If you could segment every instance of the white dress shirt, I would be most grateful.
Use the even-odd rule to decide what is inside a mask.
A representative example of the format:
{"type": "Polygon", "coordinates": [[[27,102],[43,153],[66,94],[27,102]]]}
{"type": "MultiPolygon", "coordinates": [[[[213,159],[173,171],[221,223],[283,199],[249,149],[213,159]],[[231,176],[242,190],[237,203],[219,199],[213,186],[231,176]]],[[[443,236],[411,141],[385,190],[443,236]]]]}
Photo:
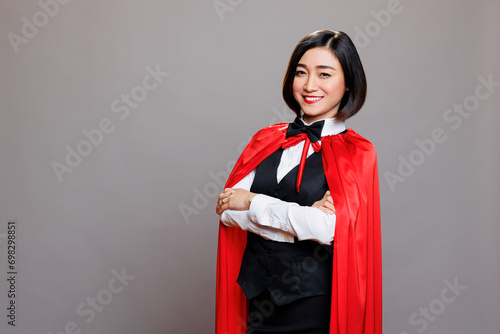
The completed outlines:
{"type": "MultiPolygon", "coordinates": [[[[328,214],[316,208],[308,206],[301,206],[296,203],[283,201],[267,195],[259,194],[252,199],[249,210],[225,210],[221,216],[221,222],[227,226],[238,227],[242,229],[259,235],[266,239],[282,242],[288,242],[293,243],[296,236],[298,240],[313,240],[323,244],[329,244],[333,242],[336,218],[335,214],[328,214]]],[[[277,171],[277,179],[279,183],[284,176],[299,164],[304,145],[304,141],[292,147],[284,149],[277,171]]],[[[320,136],[323,136],[338,134],[346,129],[345,122],[335,122],[334,118],[326,119],[320,136]]],[[[232,188],[241,188],[249,191],[255,177],[255,170],[253,170],[232,188]]],[[[314,150],[311,145],[308,152],[308,156],[312,154],[314,150]]]]}

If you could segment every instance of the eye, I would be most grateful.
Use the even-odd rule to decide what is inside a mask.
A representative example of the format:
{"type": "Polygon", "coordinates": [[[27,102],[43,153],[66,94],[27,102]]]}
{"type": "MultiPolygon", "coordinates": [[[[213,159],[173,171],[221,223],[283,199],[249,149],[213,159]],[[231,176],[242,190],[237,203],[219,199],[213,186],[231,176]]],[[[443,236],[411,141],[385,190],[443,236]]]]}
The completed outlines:
{"type": "Polygon", "coordinates": [[[295,73],[295,76],[303,76],[307,74],[305,72],[301,70],[297,70],[295,73]]]}
{"type": "Polygon", "coordinates": [[[332,76],[328,73],[324,72],[323,72],[318,75],[323,78],[328,78],[332,76]]]}

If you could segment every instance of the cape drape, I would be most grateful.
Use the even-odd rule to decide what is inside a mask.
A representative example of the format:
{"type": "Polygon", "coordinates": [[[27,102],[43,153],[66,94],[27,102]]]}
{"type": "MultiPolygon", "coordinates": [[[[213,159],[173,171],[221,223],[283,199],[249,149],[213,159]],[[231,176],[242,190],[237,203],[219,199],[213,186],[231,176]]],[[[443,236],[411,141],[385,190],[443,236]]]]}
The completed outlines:
{"type": "MultiPolygon", "coordinates": [[[[330,334],[382,334],[382,278],[380,210],[378,174],[375,149],[370,142],[349,128],[344,134],[321,137],[321,148],[325,173],[336,210],[336,221],[334,241],[331,316],[330,323],[330,334]]],[[[233,334],[246,333],[246,327],[248,307],[246,298],[236,281],[238,276],[248,233],[236,227],[228,227],[220,223],[217,259],[216,314],[216,334],[233,334]]],[[[285,140],[285,136],[288,123],[281,123],[264,128],[254,135],[236,163],[225,186],[232,187],[257,166],[268,156],[279,148],[285,140]]]]}

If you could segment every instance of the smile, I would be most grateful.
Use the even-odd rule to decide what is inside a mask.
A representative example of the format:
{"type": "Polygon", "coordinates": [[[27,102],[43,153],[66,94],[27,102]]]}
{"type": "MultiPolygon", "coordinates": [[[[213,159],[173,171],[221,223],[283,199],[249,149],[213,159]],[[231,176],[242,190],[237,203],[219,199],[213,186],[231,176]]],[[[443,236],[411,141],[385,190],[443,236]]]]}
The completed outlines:
{"type": "Polygon", "coordinates": [[[309,96],[303,96],[304,101],[308,104],[312,104],[317,102],[321,100],[322,98],[323,100],[323,97],[309,96]]]}

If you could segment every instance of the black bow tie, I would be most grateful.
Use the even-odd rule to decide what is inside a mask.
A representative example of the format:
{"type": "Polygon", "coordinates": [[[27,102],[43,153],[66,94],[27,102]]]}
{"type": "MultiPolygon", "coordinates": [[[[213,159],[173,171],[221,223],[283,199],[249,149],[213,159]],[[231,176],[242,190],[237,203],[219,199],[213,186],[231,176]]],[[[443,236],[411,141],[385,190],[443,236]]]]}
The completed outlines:
{"type": "Polygon", "coordinates": [[[303,122],[298,118],[296,118],[293,123],[290,123],[287,129],[286,136],[287,140],[283,143],[282,148],[285,149],[305,140],[298,171],[296,187],[298,194],[300,191],[300,187],[306,159],[310,144],[312,143],[313,147],[317,153],[320,149],[320,145],[317,141],[321,138],[321,132],[324,124],[324,120],[316,122],[309,126],[303,124],[303,122]]]}
{"type": "Polygon", "coordinates": [[[306,125],[298,118],[296,118],[293,123],[290,123],[287,129],[286,138],[288,138],[301,133],[306,133],[312,143],[317,141],[321,138],[321,134],[323,126],[325,121],[323,120],[314,123],[310,125],[306,125]]]}

